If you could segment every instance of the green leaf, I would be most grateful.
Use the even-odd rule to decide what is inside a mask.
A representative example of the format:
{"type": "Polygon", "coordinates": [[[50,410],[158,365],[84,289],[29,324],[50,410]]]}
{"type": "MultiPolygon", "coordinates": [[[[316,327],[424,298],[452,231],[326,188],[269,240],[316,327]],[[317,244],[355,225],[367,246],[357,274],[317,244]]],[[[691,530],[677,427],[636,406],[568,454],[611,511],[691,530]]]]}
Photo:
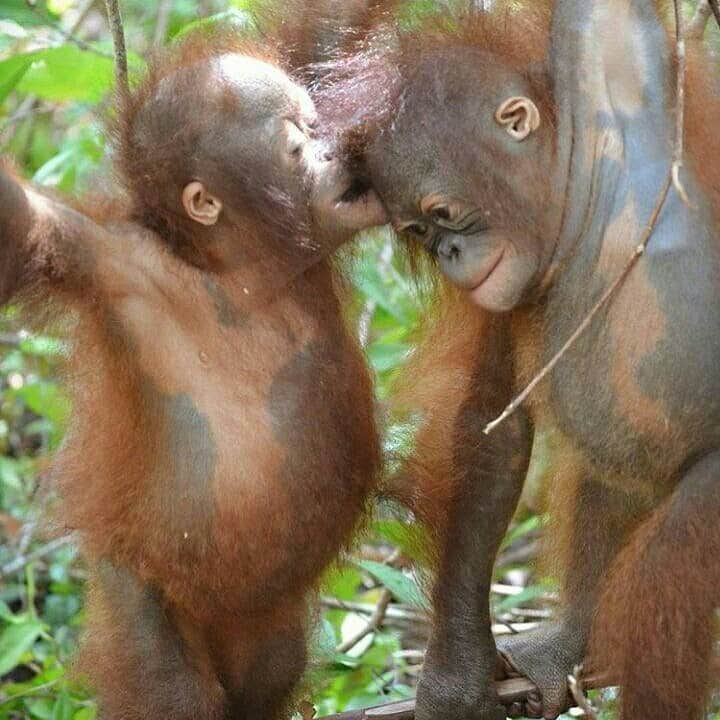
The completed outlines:
{"type": "Polygon", "coordinates": [[[211,32],[221,26],[241,31],[248,31],[254,28],[252,16],[246,11],[239,9],[232,8],[227,10],[193,22],[188,23],[182,30],[175,35],[175,40],[180,39],[191,33],[198,31],[203,32],[211,32]]]}
{"type": "Polygon", "coordinates": [[[362,576],[356,569],[346,566],[331,567],[324,576],[321,583],[321,593],[342,600],[352,600],[362,583],[362,576]]]}
{"type": "Polygon", "coordinates": [[[26,73],[32,64],[32,59],[24,55],[19,55],[0,62],[0,104],[2,104],[26,73]]]}
{"type": "Polygon", "coordinates": [[[375,521],[372,526],[374,533],[378,536],[385,539],[401,550],[403,555],[414,560],[424,562],[428,560],[426,551],[428,544],[427,535],[425,529],[417,523],[400,522],[396,520],[375,521]]]}
{"type": "Polygon", "coordinates": [[[0,20],[10,20],[24,26],[37,26],[52,23],[56,16],[49,14],[47,10],[40,6],[36,9],[32,9],[26,0],[0,0],[0,20]]]}
{"type": "Polygon", "coordinates": [[[51,720],[72,720],[73,712],[73,704],[67,693],[63,691],[59,696],[54,706],[51,720]]]}
{"type": "Polygon", "coordinates": [[[6,675],[21,662],[23,657],[31,648],[44,630],[44,624],[38,620],[31,619],[20,625],[11,625],[5,628],[0,635],[0,676],[6,675]]]}
{"type": "Polygon", "coordinates": [[[541,584],[530,585],[523,589],[520,593],[503,598],[494,608],[497,615],[527,603],[540,599],[548,590],[548,586],[541,584]]]}
{"type": "Polygon", "coordinates": [[[508,532],[503,541],[502,545],[503,549],[507,547],[517,540],[537,529],[541,526],[542,522],[541,516],[536,515],[532,515],[524,521],[516,525],[508,532]]]}
{"type": "Polygon", "coordinates": [[[396,568],[373,561],[355,561],[356,565],[374,577],[386,587],[398,601],[420,609],[428,609],[428,603],[414,580],[396,568]]]}
{"type": "Polygon", "coordinates": [[[22,339],[19,345],[21,351],[26,354],[38,357],[55,357],[63,355],[68,349],[67,344],[55,338],[44,336],[36,336],[32,335],[22,339]]]}
{"type": "Polygon", "coordinates": [[[14,391],[14,395],[21,398],[32,411],[48,419],[54,423],[60,425],[64,423],[69,414],[70,407],[68,399],[57,383],[39,381],[37,382],[29,382],[19,389],[14,391]]]}
{"type": "Polygon", "coordinates": [[[312,637],[312,656],[318,655],[328,661],[333,659],[335,655],[335,648],[337,644],[337,637],[334,627],[327,619],[323,618],[312,637]]]}
{"type": "Polygon", "coordinates": [[[112,88],[114,81],[114,65],[113,60],[89,51],[83,50],[74,45],[69,44],[38,51],[23,56],[31,59],[32,64],[18,85],[18,89],[46,100],[58,102],[65,101],[96,103],[112,88]]]}
{"type": "Polygon", "coordinates": [[[97,713],[96,709],[93,707],[85,707],[77,711],[73,716],[73,720],[95,720],[97,713]]]}
{"type": "Polygon", "coordinates": [[[0,484],[15,490],[20,490],[22,487],[22,481],[18,462],[8,457],[0,456],[0,484]]]}
{"type": "Polygon", "coordinates": [[[393,370],[399,367],[407,360],[409,349],[407,345],[387,343],[386,344],[374,343],[367,349],[367,354],[375,371],[381,373],[393,370]]]}
{"type": "Polygon", "coordinates": [[[28,703],[28,709],[33,718],[37,718],[40,720],[52,720],[54,701],[48,698],[44,698],[28,703]]]}

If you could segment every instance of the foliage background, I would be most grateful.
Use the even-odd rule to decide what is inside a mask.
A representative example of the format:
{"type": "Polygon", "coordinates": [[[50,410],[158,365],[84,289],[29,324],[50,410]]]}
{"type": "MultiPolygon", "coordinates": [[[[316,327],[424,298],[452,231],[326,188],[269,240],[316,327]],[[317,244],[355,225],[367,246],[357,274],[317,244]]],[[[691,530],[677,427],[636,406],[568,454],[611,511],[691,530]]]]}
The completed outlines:
{"type": "MultiPolygon", "coordinates": [[[[68,674],[83,622],[84,568],[70,537],[51,533],[45,521],[54,499],[43,486],[44,458],[60,444],[69,407],[57,374],[64,349],[62,339],[33,336],[22,330],[11,308],[0,314],[0,720],[26,718],[45,720],[91,720],[97,713],[91,690],[68,674]]],[[[108,151],[102,130],[113,80],[112,50],[101,2],[94,0],[0,0],[0,152],[13,156],[25,175],[35,182],[69,192],[82,192],[107,165],[108,151]]],[[[380,506],[354,552],[328,574],[321,590],[321,612],[313,636],[315,662],[307,695],[320,715],[412,696],[428,631],[427,606],[411,564],[413,527],[411,519],[380,506]],[[345,651],[341,646],[362,629],[386,593],[392,598],[382,626],[345,651]]],[[[358,310],[358,331],[376,374],[379,402],[387,397],[390,380],[407,355],[423,306],[415,287],[403,271],[391,239],[381,232],[363,239],[352,263],[358,310]]],[[[498,632],[524,628],[553,614],[553,582],[539,579],[531,567],[541,520],[534,498],[535,482],[531,482],[524,502],[509,533],[496,570],[497,582],[492,600],[498,632]]],[[[136,65],[154,44],[164,43],[207,18],[245,24],[252,15],[253,0],[121,0],[128,41],[136,65]]],[[[439,5],[431,0],[413,0],[403,12],[425,12],[439,5]]],[[[399,428],[389,427],[386,444],[393,450],[406,437],[399,428]]],[[[612,716],[612,692],[605,694],[603,717],[612,716]]],[[[539,451],[533,474],[542,475],[543,454],[539,451]]]]}

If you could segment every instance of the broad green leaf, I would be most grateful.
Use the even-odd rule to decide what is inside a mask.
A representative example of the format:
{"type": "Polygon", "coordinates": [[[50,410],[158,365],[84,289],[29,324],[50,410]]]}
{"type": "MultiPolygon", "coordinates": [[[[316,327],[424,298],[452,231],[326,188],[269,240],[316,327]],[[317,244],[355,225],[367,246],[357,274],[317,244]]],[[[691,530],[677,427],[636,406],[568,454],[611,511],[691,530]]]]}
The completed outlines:
{"type": "Polygon", "coordinates": [[[0,635],[0,676],[5,675],[18,665],[24,656],[31,648],[44,630],[44,624],[38,620],[31,619],[20,625],[11,625],[5,628],[0,635]]]}
{"type": "Polygon", "coordinates": [[[426,600],[415,581],[396,568],[376,562],[364,560],[355,562],[356,565],[374,577],[386,587],[396,599],[401,602],[417,608],[426,609],[428,605],[426,600]]]}
{"type": "Polygon", "coordinates": [[[10,20],[25,26],[45,25],[54,21],[55,16],[50,14],[40,5],[36,8],[31,8],[26,0],[0,0],[0,20],[10,20]]]}
{"type": "Polygon", "coordinates": [[[51,720],[72,720],[73,714],[73,704],[66,691],[62,691],[56,701],[53,710],[51,720]]]}
{"type": "Polygon", "coordinates": [[[403,555],[414,560],[425,562],[428,560],[426,551],[427,545],[427,538],[425,530],[417,523],[409,523],[396,520],[375,521],[371,526],[376,535],[387,540],[402,551],[403,555]]]}
{"type": "Polygon", "coordinates": [[[313,649],[312,656],[318,655],[327,660],[333,659],[335,655],[335,648],[337,644],[337,637],[334,627],[327,619],[323,618],[312,635],[312,647],[313,649]]]}
{"type": "Polygon", "coordinates": [[[25,55],[18,55],[0,62],[0,105],[4,102],[8,95],[13,91],[30,67],[32,63],[32,59],[25,55]]]}
{"type": "Polygon", "coordinates": [[[22,481],[18,462],[8,457],[0,456],[0,483],[5,486],[17,490],[21,489],[22,485],[22,481]]]}
{"type": "Polygon", "coordinates": [[[73,714],[73,720],[94,720],[97,716],[97,711],[95,707],[84,707],[73,714]]]}
{"type": "Polygon", "coordinates": [[[114,61],[109,57],[104,57],[73,45],[67,44],[58,47],[37,51],[23,57],[31,57],[32,64],[18,85],[18,89],[49,101],[70,101],[96,103],[112,88],[114,81],[114,61]]]}
{"type": "Polygon", "coordinates": [[[48,698],[44,698],[33,701],[28,704],[29,711],[33,718],[37,718],[39,720],[52,720],[54,701],[48,698]]]}
{"type": "Polygon", "coordinates": [[[70,408],[68,399],[57,383],[39,381],[26,383],[22,388],[15,390],[14,394],[22,399],[31,410],[59,425],[63,424],[68,417],[70,408]]]}
{"type": "Polygon", "coordinates": [[[180,39],[191,33],[198,31],[205,32],[211,32],[216,29],[224,27],[242,31],[250,31],[253,27],[253,20],[251,15],[246,11],[239,9],[233,8],[190,23],[185,26],[179,33],[177,33],[174,39],[180,39]]]}
{"type": "Polygon", "coordinates": [[[362,583],[362,576],[354,567],[343,566],[330,568],[323,577],[321,585],[321,593],[341,600],[349,600],[353,599],[362,583]]]}

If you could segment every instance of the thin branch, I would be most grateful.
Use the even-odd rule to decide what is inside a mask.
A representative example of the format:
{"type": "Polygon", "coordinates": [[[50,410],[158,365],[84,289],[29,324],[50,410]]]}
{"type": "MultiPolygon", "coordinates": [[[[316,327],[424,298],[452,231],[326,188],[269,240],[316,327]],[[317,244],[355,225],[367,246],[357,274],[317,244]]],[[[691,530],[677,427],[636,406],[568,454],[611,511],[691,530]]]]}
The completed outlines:
{"type": "Polygon", "coordinates": [[[676,111],[676,132],[672,171],[673,183],[682,200],[689,207],[693,206],[679,177],[683,166],[684,146],[684,135],[685,125],[684,121],[685,105],[685,81],[687,62],[685,39],[684,20],[682,9],[682,0],[674,0],[675,18],[677,64],[676,111]]]}
{"type": "Polygon", "coordinates": [[[27,554],[22,554],[11,561],[0,567],[0,579],[16,573],[22,570],[31,563],[44,558],[62,548],[72,544],[76,541],[75,535],[68,535],[53,540],[27,554]]]}
{"type": "Polygon", "coordinates": [[[21,332],[17,333],[0,333],[0,346],[9,347],[17,347],[27,336],[21,332]]]}
{"type": "Polygon", "coordinates": [[[718,26],[720,26],[720,2],[717,0],[709,0],[710,6],[718,26]]]}
{"type": "MultiPolygon", "coordinates": [[[[415,699],[385,704],[374,708],[354,710],[333,715],[326,716],[321,720],[414,720],[415,714],[415,699]]],[[[496,687],[500,703],[507,708],[518,702],[525,702],[529,693],[536,692],[538,688],[531,682],[523,678],[513,678],[513,679],[497,682],[496,687]]],[[[586,689],[596,689],[607,686],[607,680],[599,675],[591,675],[583,681],[586,689]]]]}
{"type": "Polygon", "coordinates": [[[166,39],[170,18],[172,8],[173,0],[159,0],[158,9],[153,44],[157,46],[160,46],[164,44],[166,39]]]}
{"type": "Polygon", "coordinates": [[[126,52],[125,36],[119,4],[119,0],[105,0],[107,11],[108,21],[112,35],[115,52],[116,76],[116,80],[118,88],[121,92],[127,92],[129,86],[128,77],[127,50],[126,52]]]}
{"type": "Polygon", "coordinates": [[[488,435],[517,410],[525,401],[533,391],[557,365],[567,352],[584,333],[591,324],[595,317],[608,303],[622,285],[644,252],[654,229],[672,183],[673,175],[671,171],[668,175],[642,241],[635,249],[620,274],[591,309],[578,327],[557,353],[533,379],[528,385],[508,406],[499,417],[487,425],[483,432],[488,435]]]}
{"type": "MultiPolygon", "coordinates": [[[[327,609],[338,610],[371,616],[375,610],[377,606],[369,603],[365,603],[346,601],[331,597],[321,597],[320,604],[327,609]]],[[[386,610],[385,619],[414,623],[426,624],[430,622],[430,616],[425,613],[407,609],[401,606],[395,605],[391,605],[386,610]]]]}
{"type": "Polygon", "coordinates": [[[336,652],[342,654],[348,652],[366,637],[377,630],[383,623],[387,609],[392,599],[392,594],[387,589],[383,589],[379,600],[366,626],[349,639],[339,644],[335,649],[336,652]]]}
{"type": "Polygon", "coordinates": [[[666,201],[671,186],[674,186],[685,203],[692,207],[680,179],[680,172],[683,163],[684,111],[684,91],[686,64],[685,43],[683,35],[683,22],[680,0],[674,0],[676,28],[676,39],[678,60],[677,77],[676,121],[675,145],[671,169],[659,195],[658,200],[640,241],[633,251],[619,275],[602,295],[559,351],[540,371],[527,386],[507,407],[498,418],[488,424],[484,429],[484,434],[488,435],[517,410],[525,401],[537,386],[555,367],[568,351],[589,327],[596,316],[611,300],[630,274],[645,251],[666,201]]]}
{"type": "Polygon", "coordinates": [[[590,700],[586,697],[584,689],[584,683],[582,679],[583,667],[580,665],[575,667],[572,674],[568,676],[568,688],[576,704],[585,714],[591,720],[598,720],[598,710],[591,704],[590,700]]]}
{"type": "Polygon", "coordinates": [[[103,52],[91,44],[84,41],[76,37],[70,32],[64,29],[59,25],[49,20],[47,16],[42,13],[33,2],[26,0],[26,4],[33,13],[42,19],[43,23],[51,27],[66,41],[75,45],[82,50],[107,59],[113,60],[114,58],[111,54],[103,52]]]}
{"type": "Polygon", "coordinates": [[[67,29],[67,33],[72,36],[78,31],[95,4],[96,0],[85,0],[85,2],[77,11],[77,13],[72,23],[67,29]]]}
{"type": "Polygon", "coordinates": [[[684,34],[686,39],[693,40],[702,40],[704,36],[710,16],[712,15],[712,9],[708,0],[700,0],[697,6],[695,13],[684,34]]]}

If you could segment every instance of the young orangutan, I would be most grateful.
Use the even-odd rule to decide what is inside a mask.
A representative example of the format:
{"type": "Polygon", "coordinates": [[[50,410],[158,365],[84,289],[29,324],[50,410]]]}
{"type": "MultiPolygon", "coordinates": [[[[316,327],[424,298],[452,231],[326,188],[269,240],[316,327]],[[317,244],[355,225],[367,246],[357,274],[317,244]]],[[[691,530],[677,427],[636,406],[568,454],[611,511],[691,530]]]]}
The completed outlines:
{"type": "Polygon", "coordinates": [[[424,248],[464,297],[451,296],[411,376],[410,410],[423,417],[414,464],[406,471],[420,509],[438,531],[440,554],[435,621],[417,697],[417,720],[499,720],[507,715],[493,687],[499,660],[490,630],[489,591],[494,558],[523,484],[536,431],[553,433],[551,510],[561,528],[553,532],[563,569],[563,605],[555,622],[499,643],[504,669],[530,677],[539,690],[512,713],[554,719],[568,702],[567,677],[583,659],[621,686],[622,720],[699,720],[715,678],[710,670],[720,586],[720,179],[719,145],[720,95],[713,61],[688,42],[684,166],[679,176],[691,202],[670,182],[678,106],[673,14],[662,0],[536,0],[493,4],[493,10],[415,28],[382,45],[389,51],[360,56],[346,82],[328,91],[328,105],[348,116],[369,177],[397,227],[424,248]],[[483,431],[559,352],[561,361],[516,412],[487,435],[483,431]],[[624,278],[613,296],[569,350],[566,343],[618,278],[624,278]],[[650,225],[655,229],[633,272],[622,275],[650,225]]]}
{"type": "Polygon", "coordinates": [[[53,465],[64,498],[63,519],[79,532],[92,573],[84,665],[99,690],[104,717],[113,720],[268,720],[279,716],[306,663],[305,623],[307,591],[352,534],[380,466],[369,377],[358,348],[344,325],[333,267],[328,254],[355,230],[383,219],[373,196],[352,187],[351,178],[313,137],[316,114],[309,96],[283,72],[273,54],[231,37],[191,38],[154,63],[141,86],[120,101],[117,172],[127,191],[127,201],[78,207],[23,183],[6,168],[0,172],[0,303],[16,298],[76,315],[71,365],[82,374],[72,386],[73,414],[65,443],[53,465]]]}

